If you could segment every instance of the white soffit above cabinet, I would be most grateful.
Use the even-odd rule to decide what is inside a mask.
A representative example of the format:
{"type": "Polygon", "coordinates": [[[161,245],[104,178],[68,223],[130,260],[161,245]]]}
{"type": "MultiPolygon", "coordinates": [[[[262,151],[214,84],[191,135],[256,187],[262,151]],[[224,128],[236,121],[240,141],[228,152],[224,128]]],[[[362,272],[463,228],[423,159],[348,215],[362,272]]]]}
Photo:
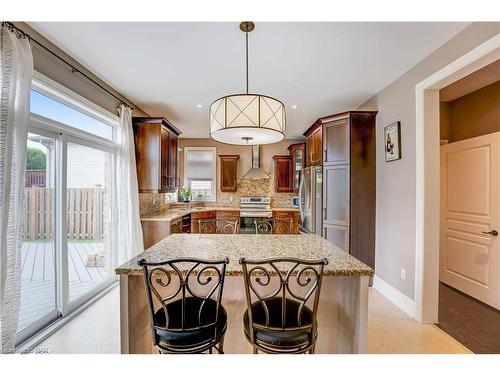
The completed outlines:
{"type": "MultiPolygon", "coordinates": [[[[152,116],[165,116],[183,132],[182,137],[209,138],[209,105],[216,97],[245,91],[244,34],[238,31],[239,22],[206,22],[202,23],[180,22],[133,23],[119,22],[30,22],[29,25],[135,103],[152,116]]],[[[257,22],[250,39],[250,92],[279,97],[286,106],[287,121],[286,138],[297,138],[319,117],[342,111],[355,109],[367,100],[466,27],[468,23],[445,22],[439,23],[413,23],[357,22],[329,23],[257,22]]]]}

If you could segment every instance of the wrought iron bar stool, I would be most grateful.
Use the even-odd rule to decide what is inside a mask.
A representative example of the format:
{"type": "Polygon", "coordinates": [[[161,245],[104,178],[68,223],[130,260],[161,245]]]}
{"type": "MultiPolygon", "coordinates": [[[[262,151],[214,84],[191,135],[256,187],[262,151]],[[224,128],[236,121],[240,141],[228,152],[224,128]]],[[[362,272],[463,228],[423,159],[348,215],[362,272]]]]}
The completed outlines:
{"type": "Polygon", "coordinates": [[[293,220],[271,219],[264,219],[259,221],[255,220],[254,222],[255,224],[256,234],[293,234],[293,220]]]}
{"type": "Polygon", "coordinates": [[[207,220],[199,220],[199,230],[201,234],[236,234],[238,231],[238,225],[239,221],[231,221],[224,219],[211,219],[207,220]]]}
{"type": "Polygon", "coordinates": [[[161,262],[147,262],[142,258],[138,263],[142,268],[153,341],[160,353],[167,354],[177,353],[181,354],[200,353],[207,351],[211,354],[213,348],[223,355],[223,346],[227,323],[227,312],[221,304],[226,266],[229,261],[228,258],[213,261],[190,258],[180,258],[161,262]]]}
{"type": "Polygon", "coordinates": [[[243,317],[244,333],[247,340],[253,347],[253,351],[256,355],[259,350],[268,353],[281,353],[296,354],[308,352],[313,355],[317,339],[317,323],[316,319],[324,267],[328,264],[327,258],[313,261],[294,258],[276,258],[261,260],[247,260],[242,257],[239,261],[243,269],[247,308],[243,317]]]}

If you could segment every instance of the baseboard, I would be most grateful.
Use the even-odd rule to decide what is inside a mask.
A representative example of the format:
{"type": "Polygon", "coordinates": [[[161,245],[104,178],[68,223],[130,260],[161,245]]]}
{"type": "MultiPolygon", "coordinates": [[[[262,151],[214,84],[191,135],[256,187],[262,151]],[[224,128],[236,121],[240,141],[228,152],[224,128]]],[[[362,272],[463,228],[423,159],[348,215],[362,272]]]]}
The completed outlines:
{"type": "Polygon", "coordinates": [[[376,275],[374,277],[373,286],[377,291],[394,304],[398,307],[409,316],[414,319],[415,313],[415,302],[410,298],[388,283],[376,275]]]}

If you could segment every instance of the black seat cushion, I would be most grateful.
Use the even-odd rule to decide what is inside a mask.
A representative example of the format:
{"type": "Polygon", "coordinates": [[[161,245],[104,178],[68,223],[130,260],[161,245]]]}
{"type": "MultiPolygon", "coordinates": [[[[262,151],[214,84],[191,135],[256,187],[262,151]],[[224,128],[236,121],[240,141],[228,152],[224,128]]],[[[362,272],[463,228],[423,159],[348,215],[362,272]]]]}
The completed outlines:
{"type": "MultiPolygon", "coordinates": [[[[181,329],[182,309],[182,300],[180,299],[167,304],[167,308],[169,319],[167,330],[155,329],[157,345],[166,348],[170,346],[180,347],[201,344],[211,339],[215,339],[215,326],[209,327],[199,328],[188,331],[177,332],[168,330],[181,329]]],[[[215,323],[217,303],[214,299],[208,299],[203,307],[200,322],[198,318],[201,304],[204,300],[194,297],[187,297],[185,300],[185,320],[184,329],[190,329],[204,325],[215,323]]],[[[217,326],[217,332],[220,338],[225,333],[227,324],[227,313],[221,304],[219,312],[217,326]]],[[[154,314],[154,322],[156,326],[164,327],[166,323],[164,310],[161,308],[154,314]]]]}
{"type": "MultiPolygon", "coordinates": [[[[255,328],[254,331],[254,337],[258,340],[271,345],[284,347],[299,346],[307,343],[311,340],[312,334],[311,328],[305,328],[292,331],[280,330],[271,332],[255,328]]],[[[279,297],[264,300],[269,312],[269,324],[266,326],[276,329],[281,329],[282,325],[282,299],[279,297]]],[[[297,317],[299,306],[297,301],[290,299],[286,299],[286,315],[285,328],[299,328],[297,317]]],[[[266,319],[264,307],[262,306],[261,302],[257,301],[252,304],[252,315],[253,323],[257,323],[262,325],[266,325],[266,319]]],[[[301,315],[301,325],[311,324],[312,320],[312,312],[308,307],[304,306],[301,315]]],[[[245,334],[248,339],[250,330],[248,315],[248,310],[246,310],[243,319],[245,334]]]]}

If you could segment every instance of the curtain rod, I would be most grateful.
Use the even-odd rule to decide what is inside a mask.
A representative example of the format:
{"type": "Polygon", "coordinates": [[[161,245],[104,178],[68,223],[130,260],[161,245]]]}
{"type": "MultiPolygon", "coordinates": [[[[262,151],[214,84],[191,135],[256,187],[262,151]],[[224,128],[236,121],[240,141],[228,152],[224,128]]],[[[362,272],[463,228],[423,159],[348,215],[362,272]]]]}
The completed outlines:
{"type": "Polygon", "coordinates": [[[117,96],[76,67],[66,60],[39,42],[30,35],[14,25],[12,22],[2,21],[2,26],[8,27],[11,31],[15,31],[19,35],[26,38],[39,46],[44,50],[64,63],[71,68],[71,73],[77,73],[81,75],[104,91],[119,101],[120,103],[133,110],[134,108],[117,96]]]}

